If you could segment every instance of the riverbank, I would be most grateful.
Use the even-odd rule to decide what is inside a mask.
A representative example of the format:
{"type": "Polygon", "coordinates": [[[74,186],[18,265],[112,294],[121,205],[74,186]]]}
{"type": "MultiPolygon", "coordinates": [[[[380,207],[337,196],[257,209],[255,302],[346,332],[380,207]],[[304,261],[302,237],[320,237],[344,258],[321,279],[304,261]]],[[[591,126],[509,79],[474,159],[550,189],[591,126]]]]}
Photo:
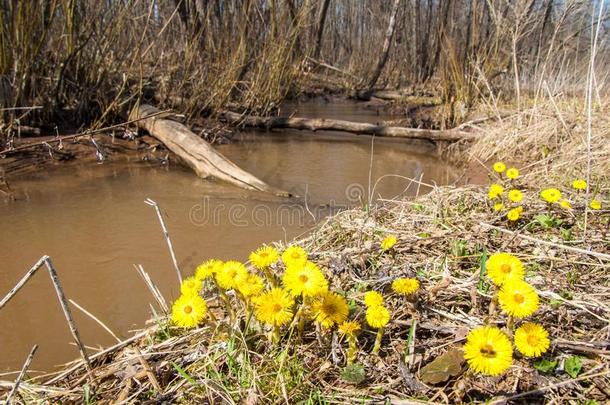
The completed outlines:
{"type": "MultiPolygon", "coordinates": [[[[392,401],[402,403],[439,402],[444,403],[490,401],[533,402],[604,401],[608,400],[610,293],[607,274],[610,264],[609,205],[610,128],[606,109],[593,111],[593,130],[587,155],[587,119],[578,106],[564,106],[558,111],[550,103],[479,127],[480,139],[467,149],[460,144],[446,150],[471,167],[485,168],[484,186],[434,187],[429,194],[412,199],[388,200],[335,214],[313,230],[308,237],[293,242],[308,250],[309,259],[322,269],[330,287],[347,299],[350,319],[362,323],[353,365],[346,369],[349,353],[347,339],[334,328],[327,329],[308,319],[300,336],[296,326],[282,328],[279,342],[268,341],[265,327],[246,316],[238,293],[229,293],[230,307],[236,309],[236,321],[230,323],[228,308],[211,283],[203,294],[213,316],[193,330],[175,327],[166,315],[152,320],[150,327],[112,349],[92,355],[93,370],[89,373],[80,360],[54,376],[40,376],[21,384],[20,393],[27,401],[73,402],[136,401],[263,403],[392,401]],[[484,324],[496,326],[510,336],[521,323],[504,315],[485,264],[491,255],[501,252],[512,253],[525,264],[524,279],[535,289],[540,300],[537,311],[529,318],[547,329],[551,345],[541,358],[531,359],[515,351],[510,368],[497,377],[481,376],[468,367],[460,352],[470,330],[484,324]],[[372,289],[383,294],[390,315],[378,354],[373,354],[377,332],[365,319],[364,294],[372,289]],[[390,287],[396,277],[416,278],[421,284],[417,293],[403,298],[390,287]],[[519,176],[512,180],[493,171],[491,164],[499,159],[519,169],[519,176]],[[541,190],[556,187],[563,197],[551,204],[539,197],[541,190]],[[502,208],[498,197],[489,199],[489,184],[502,184],[502,208]],[[573,179],[589,178],[589,193],[573,188],[573,179]],[[384,250],[380,243],[390,234],[398,239],[393,247],[384,250]],[[521,190],[522,201],[508,201],[508,189],[521,190]],[[523,207],[514,221],[508,218],[510,208],[523,207]]],[[[279,262],[270,268],[280,277],[285,269],[279,262]]],[[[13,384],[7,381],[0,386],[9,389],[13,384]]]]}

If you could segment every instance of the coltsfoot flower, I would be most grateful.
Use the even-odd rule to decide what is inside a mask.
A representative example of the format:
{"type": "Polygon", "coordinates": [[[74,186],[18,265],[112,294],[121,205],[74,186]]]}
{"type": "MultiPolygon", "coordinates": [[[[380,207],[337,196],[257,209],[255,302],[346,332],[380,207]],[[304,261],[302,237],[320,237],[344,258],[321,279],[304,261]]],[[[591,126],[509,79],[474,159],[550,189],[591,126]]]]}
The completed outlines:
{"type": "Polygon", "coordinates": [[[542,199],[549,203],[555,203],[559,201],[562,197],[561,191],[556,188],[548,188],[541,191],[540,195],[542,199]]]}
{"type": "Polygon", "coordinates": [[[521,202],[523,199],[523,194],[520,190],[516,189],[511,189],[508,193],[508,197],[510,201],[515,202],[521,202]]]}
{"type": "Polygon", "coordinates": [[[284,285],[291,295],[296,296],[302,295],[305,297],[313,297],[322,293],[328,290],[328,282],[319,267],[313,262],[308,261],[303,265],[298,264],[296,265],[288,266],[283,276],[283,281],[284,285]]]}
{"type": "Polygon", "coordinates": [[[341,324],[347,319],[349,308],[345,298],[334,292],[326,291],[316,298],[312,305],[312,311],[314,320],[325,328],[329,328],[336,324],[341,324]]]}
{"type": "Polygon", "coordinates": [[[366,320],[369,325],[373,328],[382,328],[387,325],[390,319],[390,312],[385,306],[381,305],[373,306],[367,308],[366,313],[366,320]]]}
{"type": "Polygon", "coordinates": [[[490,185],[488,193],[488,198],[493,200],[494,199],[501,196],[504,192],[504,188],[500,185],[496,183],[494,183],[490,185]]]}
{"type": "Polygon", "coordinates": [[[520,326],[515,332],[514,338],[516,347],[524,356],[531,357],[539,357],[548,350],[550,343],[548,336],[548,332],[540,325],[536,323],[529,322],[520,326]]]}
{"type": "Polygon", "coordinates": [[[523,207],[516,207],[518,208],[514,208],[508,211],[506,215],[508,220],[513,221],[513,222],[518,220],[521,216],[521,214],[523,210],[519,208],[522,208],[523,207]]]}
{"type": "Polygon", "coordinates": [[[247,277],[248,272],[244,264],[240,262],[236,261],[228,261],[223,264],[222,269],[217,271],[215,275],[218,285],[223,289],[228,290],[237,288],[239,282],[247,277]]]}
{"type": "Polygon", "coordinates": [[[262,278],[256,274],[251,273],[247,273],[243,279],[237,279],[237,290],[247,299],[251,297],[257,296],[264,290],[265,286],[264,282],[262,278]]]}
{"type": "Polygon", "coordinates": [[[207,313],[207,305],[203,298],[198,295],[192,294],[187,294],[179,297],[174,303],[172,307],[172,320],[175,325],[186,328],[192,328],[202,323],[207,313]]]}
{"type": "Polygon", "coordinates": [[[202,281],[194,277],[189,277],[184,279],[180,286],[181,294],[185,295],[191,294],[198,295],[202,287],[202,281]]]}
{"type": "Polygon", "coordinates": [[[195,274],[196,278],[202,281],[213,276],[217,272],[222,269],[223,263],[222,261],[215,259],[211,259],[197,266],[195,274]]]}
{"type": "Polygon", "coordinates": [[[359,322],[357,321],[346,321],[340,324],[338,329],[341,334],[348,336],[353,336],[358,332],[361,330],[361,326],[359,322]]]}
{"type": "Polygon", "coordinates": [[[382,250],[387,251],[389,250],[396,244],[397,240],[396,236],[393,235],[389,235],[385,237],[381,243],[381,246],[382,250]]]}
{"type": "Polygon", "coordinates": [[[253,266],[261,270],[263,270],[267,268],[276,262],[279,258],[279,252],[274,247],[265,245],[260,247],[255,251],[250,253],[249,260],[253,266]]]}
{"type": "Polygon", "coordinates": [[[514,168],[510,168],[506,170],[506,177],[512,180],[518,178],[520,174],[518,169],[514,168]]]}
{"type": "Polygon", "coordinates": [[[506,170],[506,166],[503,162],[499,161],[493,164],[493,170],[497,173],[502,173],[506,170]]]}
{"type": "Polygon", "coordinates": [[[587,183],[585,180],[581,179],[577,179],[572,182],[572,187],[577,190],[585,190],[587,187],[587,183]]]}
{"type": "Polygon", "coordinates": [[[286,266],[297,265],[304,265],[307,261],[307,252],[301,247],[296,245],[292,245],[285,250],[282,255],[282,260],[286,266]]]}
{"type": "Polygon", "coordinates": [[[262,322],[271,326],[278,327],[288,323],[293,319],[293,313],[294,299],[290,296],[286,290],[276,287],[256,297],[255,301],[255,314],[257,319],[262,322]]]}
{"type": "Polygon", "coordinates": [[[379,292],[375,291],[369,291],[365,293],[364,298],[365,305],[368,307],[374,306],[383,305],[384,301],[383,297],[379,292]]]}
{"type": "Polygon", "coordinates": [[[488,277],[490,278],[495,285],[500,286],[507,280],[514,279],[523,280],[524,272],[524,268],[520,259],[512,255],[512,254],[500,252],[491,255],[486,262],[486,269],[488,277]]]}
{"type": "Polygon", "coordinates": [[[502,374],[509,368],[512,363],[513,348],[509,339],[499,328],[488,326],[484,326],[473,329],[469,332],[464,348],[464,357],[471,369],[477,373],[495,376],[502,374]]]}
{"type": "Polygon", "coordinates": [[[504,283],[498,295],[498,301],[503,312],[516,318],[524,318],[530,316],[538,309],[539,303],[539,297],[534,287],[522,280],[511,280],[504,283]]]}
{"type": "Polygon", "coordinates": [[[397,293],[403,295],[410,295],[416,292],[419,288],[420,284],[418,280],[413,278],[398,278],[392,282],[392,289],[397,293]]]}

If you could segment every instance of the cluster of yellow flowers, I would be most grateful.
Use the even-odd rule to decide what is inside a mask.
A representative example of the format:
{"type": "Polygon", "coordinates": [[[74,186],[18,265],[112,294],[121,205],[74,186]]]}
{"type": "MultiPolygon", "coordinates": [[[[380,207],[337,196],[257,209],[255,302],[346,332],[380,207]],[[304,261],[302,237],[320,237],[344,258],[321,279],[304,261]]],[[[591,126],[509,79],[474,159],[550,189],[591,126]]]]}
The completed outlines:
{"type": "Polygon", "coordinates": [[[504,211],[507,206],[510,207],[506,213],[506,217],[511,221],[517,221],[521,216],[524,208],[520,204],[524,197],[523,193],[518,187],[516,181],[520,175],[519,170],[513,167],[507,169],[503,162],[496,162],[493,166],[493,170],[498,176],[500,183],[493,183],[489,186],[488,197],[493,203],[494,210],[499,212],[504,211]],[[508,190],[506,200],[504,196],[506,186],[508,190]],[[505,182],[503,175],[507,179],[505,182]],[[505,183],[503,186],[501,183],[505,183]]]}
{"type": "MultiPolygon", "coordinates": [[[[235,320],[237,306],[241,306],[249,320],[251,314],[263,325],[267,325],[271,331],[270,336],[275,343],[279,340],[282,327],[298,327],[302,333],[306,319],[316,323],[325,331],[337,326],[340,334],[346,337],[349,344],[348,363],[352,362],[358,350],[356,335],[362,326],[357,319],[349,320],[349,306],[344,296],[329,289],[329,282],[318,265],[308,259],[308,253],[301,246],[291,245],[280,254],[275,247],[264,245],[249,255],[250,268],[238,261],[209,260],[196,267],[195,275],[185,279],[180,287],[181,295],[174,303],[172,309],[172,320],[175,325],[186,328],[192,328],[202,324],[208,314],[215,321],[203,298],[204,286],[216,291],[225,304],[230,320],[235,320]],[[238,298],[237,302],[230,300],[230,294],[238,298]]],[[[378,330],[374,353],[378,353],[384,328],[390,320],[390,311],[384,304],[384,298],[379,292],[369,291],[364,298],[366,309],[366,321],[370,327],[378,330]]],[[[400,278],[393,281],[392,288],[398,295],[412,296],[419,288],[419,283],[416,279],[400,278]]],[[[380,245],[383,251],[391,249],[397,241],[396,236],[387,236],[380,245]]]]}
{"type": "MultiPolygon", "coordinates": [[[[564,209],[572,209],[572,203],[569,199],[563,198],[562,192],[558,189],[553,187],[544,189],[540,192],[540,197],[550,205],[557,203],[564,209]]],[[[583,179],[577,179],[572,182],[572,187],[576,193],[573,197],[578,199],[578,194],[586,190],[587,190],[587,182],[583,179]]],[[[600,210],[602,207],[601,201],[595,198],[593,198],[589,203],[589,207],[594,210],[600,210]]]]}
{"type": "MultiPolygon", "coordinates": [[[[520,174],[518,169],[514,168],[507,169],[505,164],[499,161],[493,164],[493,169],[499,178],[498,182],[495,182],[490,185],[488,191],[488,198],[492,201],[494,211],[501,212],[507,209],[506,217],[509,221],[514,222],[520,219],[524,211],[523,204],[524,196],[524,192],[520,190],[516,182],[520,174]],[[505,198],[505,189],[509,189],[508,190],[505,198]],[[505,174],[506,180],[504,179],[505,174]]],[[[568,199],[563,197],[562,193],[558,188],[552,187],[541,190],[540,197],[549,204],[559,204],[560,207],[567,210],[572,209],[572,202],[568,199]]],[[[582,179],[577,179],[572,182],[572,188],[578,192],[582,191],[587,189],[587,182],[582,179]]],[[[594,210],[600,210],[602,205],[600,200],[594,198],[589,202],[589,207],[594,210]]]]}
{"type": "MultiPolygon", "coordinates": [[[[521,320],[530,316],[539,308],[539,297],[534,287],[524,281],[524,268],[520,259],[508,253],[501,253],[491,255],[486,263],[487,275],[499,290],[494,298],[499,302],[501,310],[509,317],[507,324],[508,332],[512,335],[513,321],[514,317],[521,320]]],[[[506,371],[512,363],[513,355],[513,349],[509,336],[497,327],[486,325],[474,329],[469,332],[464,349],[464,357],[473,371],[489,375],[499,375],[506,371]]],[[[547,331],[539,324],[531,322],[525,322],[514,331],[514,343],[518,351],[526,357],[538,357],[548,350],[550,343],[547,331]]]]}

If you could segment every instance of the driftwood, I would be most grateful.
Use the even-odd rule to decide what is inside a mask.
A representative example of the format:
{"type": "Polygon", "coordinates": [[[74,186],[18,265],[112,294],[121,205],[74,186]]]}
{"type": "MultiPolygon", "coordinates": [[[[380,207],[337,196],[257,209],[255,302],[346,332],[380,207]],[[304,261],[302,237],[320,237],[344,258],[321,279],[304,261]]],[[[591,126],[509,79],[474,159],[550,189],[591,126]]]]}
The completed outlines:
{"type": "Polygon", "coordinates": [[[210,144],[192,132],[185,126],[178,122],[163,118],[159,116],[147,118],[158,113],[157,109],[149,105],[143,105],[133,110],[131,119],[136,120],[139,127],[145,129],[154,137],[160,141],[171,151],[177,155],[202,178],[213,177],[246,189],[255,190],[272,193],[279,196],[291,196],[288,192],[273,187],[240,168],[214,149],[210,144]]]}
{"type": "Polygon", "coordinates": [[[448,130],[433,130],[414,128],[400,127],[396,127],[374,124],[331,119],[315,119],[292,117],[269,117],[247,116],[232,112],[226,111],[221,114],[221,118],[233,124],[270,129],[277,128],[286,128],[315,131],[319,130],[342,131],[357,134],[402,138],[430,140],[434,142],[443,141],[453,142],[461,140],[474,140],[476,135],[466,132],[452,129],[448,130]]]}

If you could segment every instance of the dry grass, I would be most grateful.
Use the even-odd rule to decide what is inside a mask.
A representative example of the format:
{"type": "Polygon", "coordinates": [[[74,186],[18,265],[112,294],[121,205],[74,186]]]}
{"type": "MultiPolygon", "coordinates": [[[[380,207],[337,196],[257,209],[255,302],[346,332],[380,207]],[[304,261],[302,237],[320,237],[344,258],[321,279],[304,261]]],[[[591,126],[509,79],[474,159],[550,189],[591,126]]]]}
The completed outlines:
{"type": "MultiPolygon", "coordinates": [[[[496,159],[517,163],[523,162],[530,176],[550,175],[553,180],[564,177],[584,177],[587,165],[586,141],[587,133],[587,124],[583,100],[572,98],[571,99],[545,100],[519,113],[511,114],[500,121],[484,125],[481,132],[481,139],[475,143],[469,151],[470,160],[486,162],[496,159]]],[[[593,164],[591,176],[600,179],[610,174],[610,126],[609,104],[607,99],[602,99],[593,108],[593,129],[591,146],[593,164]]],[[[490,116],[500,115],[497,111],[490,110],[490,116]]]]}

